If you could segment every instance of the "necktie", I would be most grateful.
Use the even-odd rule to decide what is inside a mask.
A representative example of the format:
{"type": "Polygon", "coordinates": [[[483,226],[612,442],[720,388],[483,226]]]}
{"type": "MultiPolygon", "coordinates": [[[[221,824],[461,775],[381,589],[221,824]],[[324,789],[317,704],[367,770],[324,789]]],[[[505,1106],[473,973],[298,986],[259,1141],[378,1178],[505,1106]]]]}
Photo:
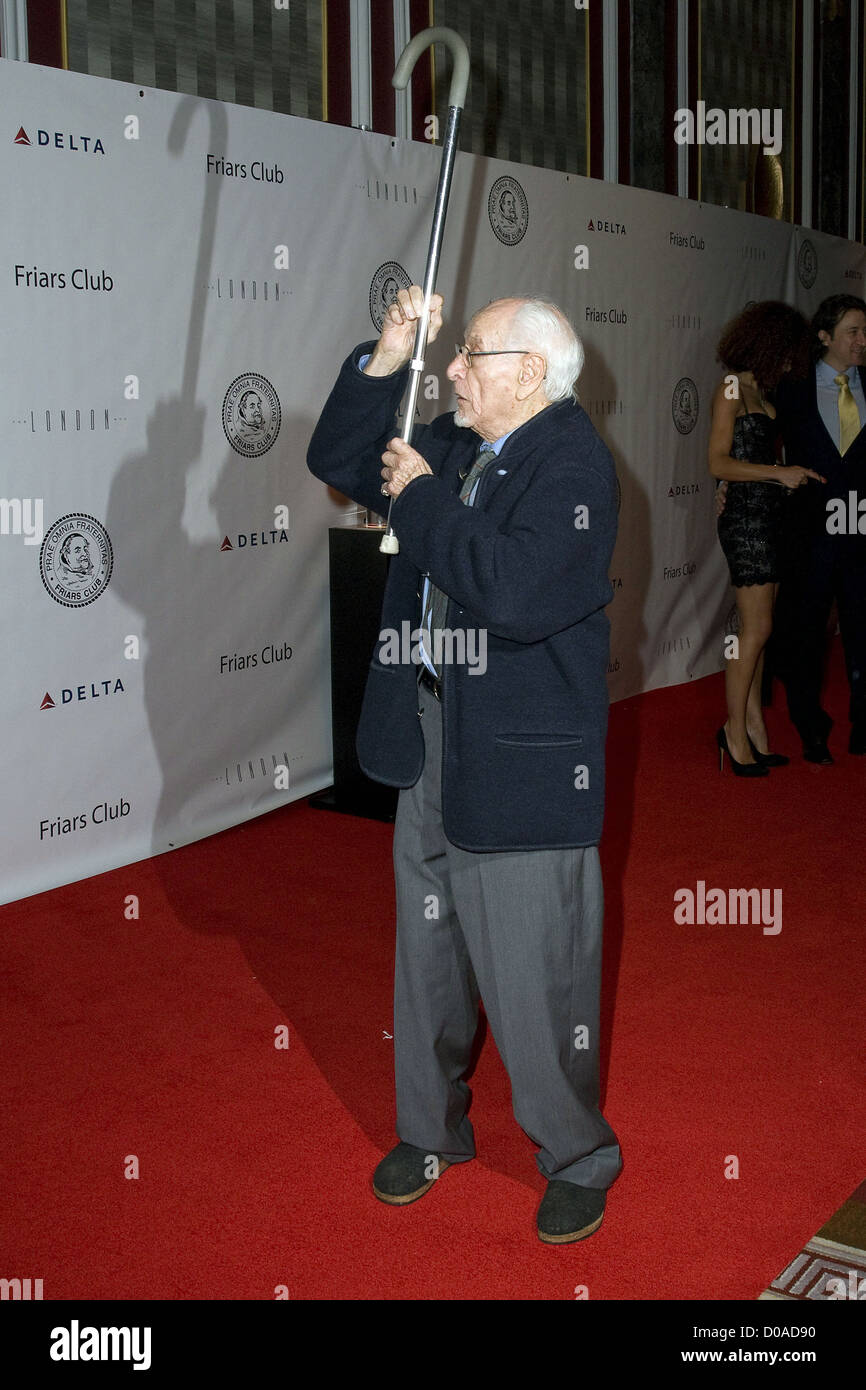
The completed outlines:
{"type": "Polygon", "coordinates": [[[838,400],[838,406],[840,425],[840,454],[844,455],[859,433],[861,428],[858,409],[852,393],[847,374],[840,374],[833,378],[839,389],[838,400]]]}
{"type": "Polygon", "coordinates": [[[461,501],[468,504],[476,482],[486,464],[494,454],[493,446],[485,440],[480,446],[475,459],[464,481],[459,494],[461,501]]]}
{"type": "MultiPolygon", "coordinates": [[[[425,650],[430,661],[435,665],[431,643],[432,635],[438,629],[444,629],[447,609],[448,597],[430,581],[427,598],[421,625],[425,650]]],[[[465,505],[471,505],[470,499],[476,484],[485,466],[495,455],[492,444],[484,440],[479,448],[477,455],[461,487],[460,498],[465,505]]]]}

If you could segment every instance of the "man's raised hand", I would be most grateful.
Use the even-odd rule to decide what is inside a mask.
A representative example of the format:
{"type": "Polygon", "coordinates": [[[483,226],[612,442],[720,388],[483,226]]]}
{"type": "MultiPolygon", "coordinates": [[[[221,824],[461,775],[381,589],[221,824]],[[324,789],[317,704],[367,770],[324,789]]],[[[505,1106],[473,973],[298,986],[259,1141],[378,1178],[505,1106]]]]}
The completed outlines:
{"type": "MultiPolygon", "coordinates": [[[[364,370],[367,375],[386,376],[403,368],[411,359],[417,323],[423,312],[424,296],[422,288],[414,284],[408,289],[401,289],[386,311],[379,340],[364,370]]],[[[435,292],[431,297],[431,308],[427,339],[430,344],[435,340],[442,326],[443,297],[435,292]]]]}

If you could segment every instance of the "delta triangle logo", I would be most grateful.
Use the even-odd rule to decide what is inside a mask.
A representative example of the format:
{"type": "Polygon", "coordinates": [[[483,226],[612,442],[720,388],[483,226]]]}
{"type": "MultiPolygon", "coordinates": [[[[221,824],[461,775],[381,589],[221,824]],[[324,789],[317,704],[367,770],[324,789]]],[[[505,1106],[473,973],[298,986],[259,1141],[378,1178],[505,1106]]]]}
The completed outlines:
{"type": "Polygon", "coordinates": [[[591,219],[588,223],[587,230],[595,230],[595,228],[592,220],[591,219]]]}
{"type": "Polygon", "coordinates": [[[47,691],[40,705],[40,710],[55,709],[55,702],[47,691]]]}
{"type": "Polygon", "coordinates": [[[31,145],[31,142],[22,125],[14,138],[14,143],[21,145],[31,145]]]}
{"type": "Polygon", "coordinates": [[[221,552],[225,552],[235,549],[227,536],[225,536],[223,540],[220,548],[221,552]]]}

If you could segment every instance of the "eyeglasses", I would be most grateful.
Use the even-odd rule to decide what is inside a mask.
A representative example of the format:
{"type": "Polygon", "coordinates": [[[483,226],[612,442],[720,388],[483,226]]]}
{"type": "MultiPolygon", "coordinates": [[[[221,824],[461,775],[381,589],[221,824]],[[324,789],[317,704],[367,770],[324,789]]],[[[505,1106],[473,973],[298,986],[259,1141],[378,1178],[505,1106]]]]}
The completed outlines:
{"type": "Polygon", "coordinates": [[[473,358],[495,355],[509,355],[513,354],[524,355],[532,350],[527,349],[489,350],[481,351],[469,350],[466,345],[455,344],[455,355],[460,357],[466,367],[471,368],[473,358]]]}

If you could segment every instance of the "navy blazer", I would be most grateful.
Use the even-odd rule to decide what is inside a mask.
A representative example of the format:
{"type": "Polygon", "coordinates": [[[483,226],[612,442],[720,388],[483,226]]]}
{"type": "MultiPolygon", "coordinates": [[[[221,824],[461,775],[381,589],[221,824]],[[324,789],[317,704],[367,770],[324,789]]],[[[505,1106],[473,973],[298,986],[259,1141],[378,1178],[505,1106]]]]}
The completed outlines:
{"type": "MultiPolygon", "coordinates": [[[[850,491],[857,492],[858,500],[866,497],[866,427],[862,428],[858,436],[843,456],[828,432],[818,409],[816,368],[812,366],[806,379],[784,378],[776,392],[777,413],[785,446],[785,463],[810,468],[827,478],[826,485],[811,481],[791,493],[786,510],[786,539],[792,562],[798,562],[798,547],[808,546],[811,553],[823,551],[829,565],[844,557],[856,558],[861,563],[866,536],[843,537],[827,533],[827,501],[840,498],[848,504],[850,491]]],[[[857,369],[866,393],[866,369],[862,366],[857,369]]]]}
{"type": "MultiPolygon", "coordinates": [[[[454,633],[486,633],[486,667],[447,663],[441,666],[443,730],[442,804],[444,832],[452,843],[471,852],[579,847],[598,843],[603,817],[609,623],[604,610],[613,595],[608,573],[617,525],[615,468],[610,453],[581,406],[570,400],[550,405],[517,429],[482,473],[472,508],[459,501],[460,485],[482,442],[473,431],[455,426],[451,412],[415,429],[412,442],[434,473],[413,479],[394,502],[391,520],[401,548],[390,562],[382,613],[382,631],[371,663],[357,736],[359,763],[370,778],[399,787],[414,786],[424,766],[424,741],[418,717],[417,664],[394,662],[388,634],[418,629],[423,575],[449,595],[446,625],[454,633]]],[[[394,420],[407,383],[408,369],[384,378],[366,377],[356,363],[374,344],[364,344],[346,360],[313,435],[307,461],[313,474],[373,511],[382,512],[381,453],[398,431],[394,420]]]]}

